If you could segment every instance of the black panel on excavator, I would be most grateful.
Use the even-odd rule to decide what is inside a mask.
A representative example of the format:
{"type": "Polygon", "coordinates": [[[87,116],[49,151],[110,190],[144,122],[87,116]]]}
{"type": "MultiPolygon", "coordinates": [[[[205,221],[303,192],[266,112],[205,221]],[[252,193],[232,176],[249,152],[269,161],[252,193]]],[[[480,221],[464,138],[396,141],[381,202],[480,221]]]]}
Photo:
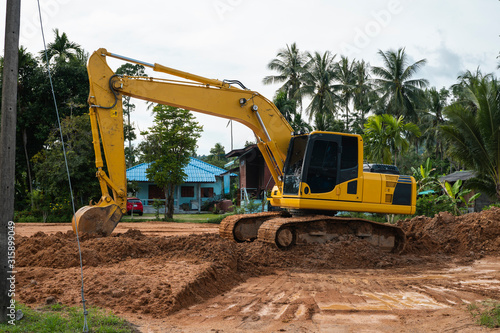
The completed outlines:
{"type": "Polygon", "coordinates": [[[394,193],[393,200],[392,204],[397,205],[411,205],[412,191],[412,184],[410,183],[397,183],[394,193]]]}

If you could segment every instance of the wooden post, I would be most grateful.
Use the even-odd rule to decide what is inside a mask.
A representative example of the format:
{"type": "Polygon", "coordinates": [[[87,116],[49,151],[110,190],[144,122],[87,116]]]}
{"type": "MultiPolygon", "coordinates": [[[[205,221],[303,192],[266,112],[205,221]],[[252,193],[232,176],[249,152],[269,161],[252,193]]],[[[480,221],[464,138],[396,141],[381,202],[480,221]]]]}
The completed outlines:
{"type": "Polygon", "coordinates": [[[13,291],[11,281],[14,275],[10,259],[14,259],[9,254],[9,234],[9,227],[12,223],[14,216],[14,186],[15,182],[16,120],[17,98],[18,67],[20,13],[20,0],[7,0],[6,7],[6,16],[4,58],[3,78],[0,133],[0,322],[5,322],[12,319],[10,306],[11,296],[13,291]]]}

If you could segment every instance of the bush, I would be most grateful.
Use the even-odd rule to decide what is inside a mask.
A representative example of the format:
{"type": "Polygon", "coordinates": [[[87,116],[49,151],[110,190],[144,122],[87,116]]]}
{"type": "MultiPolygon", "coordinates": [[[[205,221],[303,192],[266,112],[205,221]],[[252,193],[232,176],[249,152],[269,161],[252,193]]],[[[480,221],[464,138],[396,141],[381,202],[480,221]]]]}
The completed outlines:
{"type": "Polygon", "coordinates": [[[496,202],[498,203],[493,203],[487,206],[483,207],[483,210],[488,210],[494,207],[496,207],[500,208],[500,202],[496,202]]]}
{"type": "Polygon", "coordinates": [[[416,208],[416,215],[424,215],[428,217],[432,217],[436,214],[442,211],[448,211],[448,205],[442,201],[438,201],[438,195],[425,195],[417,199],[416,208]]]}
{"type": "Polygon", "coordinates": [[[31,211],[25,211],[27,210],[23,211],[19,211],[14,213],[14,222],[42,222],[43,220],[40,214],[35,214],[35,213],[31,211]]]}

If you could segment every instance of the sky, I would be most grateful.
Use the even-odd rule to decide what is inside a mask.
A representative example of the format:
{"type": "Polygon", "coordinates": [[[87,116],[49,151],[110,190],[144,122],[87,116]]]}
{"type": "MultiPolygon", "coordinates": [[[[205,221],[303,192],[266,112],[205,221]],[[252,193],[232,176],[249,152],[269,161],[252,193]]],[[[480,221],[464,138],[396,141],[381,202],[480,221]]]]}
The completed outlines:
{"type": "MultiPolygon", "coordinates": [[[[374,66],[383,66],[378,51],[396,50],[404,47],[411,63],[426,58],[428,63],[414,77],[427,79],[432,87],[448,87],[456,82],[457,76],[467,70],[475,71],[479,67],[483,73],[494,73],[499,78],[500,24],[500,0],[353,0],[349,1],[331,0],[186,0],[178,1],[164,0],[122,1],[86,0],[40,0],[44,33],[47,44],[54,40],[54,28],[66,33],[69,39],[90,53],[102,47],[110,52],[151,63],[157,63],[213,79],[238,79],[247,87],[271,99],[280,85],[263,85],[262,80],[265,76],[278,74],[267,69],[267,65],[282,48],[295,42],[301,51],[320,52],[330,51],[334,54],[347,56],[351,59],[362,59],[374,66]]],[[[217,142],[221,143],[229,153],[231,147],[231,130],[227,120],[195,113],[204,131],[198,143],[198,155],[207,155],[217,142]]],[[[36,0],[22,0],[20,44],[35,54],[44,49],[36,0]]],[[[135,99],[136,108],[131,117],[138,130],[145,130],[152,125],[152,115],[143,102],[135,99]]],[[[233,123],[233,149],[243,148],[245,142],[254,140],[254,134],[242,124],[233,123]]],[[[110,59],[109,65],[115,69],[124,63],[110,59]]],[[[5,24],[1,24],[0,31],[3,46],[5,24]]],[[[0,17],[5,17],[5,1],[0,10],[0,17]]],[[[149,76],[162,77],[159,73],[147,72],[149,76]]]]}

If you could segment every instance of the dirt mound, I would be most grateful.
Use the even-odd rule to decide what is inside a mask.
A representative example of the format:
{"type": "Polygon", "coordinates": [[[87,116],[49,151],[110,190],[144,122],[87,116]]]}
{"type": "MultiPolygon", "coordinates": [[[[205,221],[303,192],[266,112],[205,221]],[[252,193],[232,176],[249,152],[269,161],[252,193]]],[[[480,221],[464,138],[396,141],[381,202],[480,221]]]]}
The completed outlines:
{"type": "MultiPolygon", "coordinates": [[[[242,279],[237,271],[237,253],[236,244],[220,239],[218,235],[178,236],[164,238],[144,236],[139,230],[132,230],[122,234],[118,234],[105,238],[86,236],[80,238],[84,268],[84,277],[86,296],[90,303],[101,307],[112,308],[119,312],[139,313],[155,316],[161,316],[191,305],[230,289],[242,279]]],[[[43,304],[48,296],[65,304],[74,305],[80,302],[78,285],[81,280],[79,274],[79,260],[75,235],[58,233],[54,235],[38,233],[30,237],[20,239],[18,248],[19,268],[25,268],[18,281],[19,300],[28,304],[43,304]]]]}
{"type": "Polygon", "coordinates": [[[438,253],[466,255],[488,254],[492,255],[496,255],[500,254],[500,208],[493,208],[488,210],[477,213],[472,213],[457,217],[445,212],[438,213],[432,218],[421,216],[399,222],[399,226],[406,232],[407,238],[407,244],[405,252],[414,254],[427,255],[438,253]]]}
{"type": "MultiPolygon", "coordinates": [[[[139,230],[130,230],[124,233],[105,238],[85,235],[80,238],[84,268],[84,280],[86,288],[86,296],[90,304],[113,309],[118,312],[145,314],[156,317],[171,313],[227,291],[248,277],[273,273],[277,269],[294,269],[308,272],[341,267],[350,268],[371,268],[397,265],[401,260],[389,254],[383,253],[373,246],[354,237],[346,237],[340,241],[326,244],[296,247],[284,252],[268,244],[259,242],[238,244],[221,238],[215,234],[186,236],[154,237],[145,236],[139,230]]],[[[19,300],[28,304],[43,304],[48,297],[69,305],[80,304],[79,286],[80,280],[79,259],[76,240],[72,232],[49,235],[41,233],[19,239],[18,254],[18,268],[24,270],[18,281],[19,300]]]]}
{"type": "MultiPolygon", "coordinates": [[[[87,235],[80,237],[87,299],[90,304],[113,309],[118,313],[134,313],[160,317],[223,293],[249,277],[265,274],[272,274],[278,270],[292,270],[298,272],[316,272],[340,268],[356,269],[410,267],[415,264],[444,263],[443,256],[435,254],[456,255],[468,257],[485,254],[500,254],[500,208],[457,217],[441,212],[433,218],[417,217],[399,223],[409,239],[404,255],[385,253],[365,241],[352,236],[340,237],[338,241],[314,245],[298,246],[286,251],[279,250],[271,245],[259,242],[237,244],[221,238],[216,234],[205,234],[186,236],[156,237],[146,236],[138,230],[132,230],[106,238],[87,235]]],[[[16,264],[19,272],[16,289],[19,301],[32,305],[43,304],[49,297],[68,305],[80,305],[80,274],[77,242],[72,232],[49,235],[38,233],[30,237],[23,237],[18,240],[16,264]]]]}
{"type": "MultiPolygon", "coordinates": [[[[379,248],[353,236],[346,236],[342,240],[323,244],[314,244],[294,247],[286,251],[282,251],[271,245],[259,242],[237,244],[221,238],[217,235],[210,234],[194,236],[150,237],[143,235],[139,230],[129,230],[128,232],[105,238],[83,236],[80,241],[83,265],[94,267],[114,264],[133,259],[157,258],[157,260],[189,260],[195,263],[214,263],[220,266],[225,266],[239,273],[261,274],[275,268],[331,269],[336,268],[366,268],[385,267],[387,263],[398,264],[398,257],[382,252],[379,248]]],[[[18,250],[19,256],[18,267],[32,267],[67,268],[79,266],[78,247],[74,236],[69,232],[65,234],[46,235],[42,232],[28,238],[24,237],[19,242],[18,250]]]]}

